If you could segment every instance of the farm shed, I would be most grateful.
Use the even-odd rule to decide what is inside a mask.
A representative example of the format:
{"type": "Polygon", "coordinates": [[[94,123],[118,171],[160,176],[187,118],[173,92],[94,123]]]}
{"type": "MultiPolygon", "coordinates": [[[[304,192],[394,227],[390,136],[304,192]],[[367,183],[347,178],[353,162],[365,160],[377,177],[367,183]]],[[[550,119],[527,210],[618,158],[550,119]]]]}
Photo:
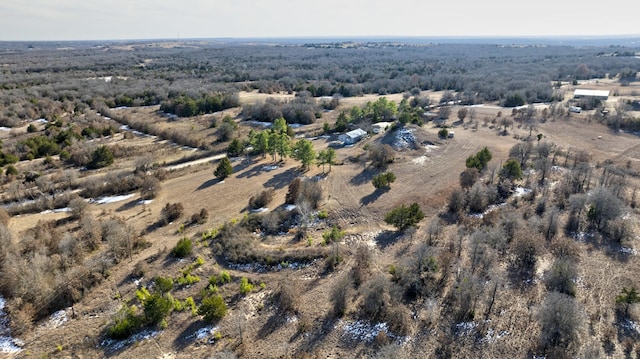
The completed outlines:
{"type": "Polygon", "coordinates": [[[580,89],[576,89],[574,92],[574,99],[589,98],[593,98],[603,100],[607,100],[609,96],[610,91],[606,90],[598,90],[580,89]]]}
{"type": "Polygon", "coordinates": [[[367,133],[367,132],[359,128],[354,130],[353,130],[343,134],[339,135],[339,140],[343,142],[346,146],[347,145],[353,144],[361,140],[367,133]]]}

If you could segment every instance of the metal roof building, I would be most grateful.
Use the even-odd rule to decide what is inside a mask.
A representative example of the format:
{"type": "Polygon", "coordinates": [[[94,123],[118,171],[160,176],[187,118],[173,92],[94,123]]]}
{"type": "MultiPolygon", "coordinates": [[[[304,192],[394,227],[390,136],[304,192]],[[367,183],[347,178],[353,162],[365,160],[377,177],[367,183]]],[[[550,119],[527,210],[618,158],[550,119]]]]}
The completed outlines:
{"type": "Polygon", "coordinates": [[[606,90],[598,90],[580,89],[576,89],[574,93],[574,98],[578,99],[581,98],[596,98],[604,100],[608,99],[610,91],[606,90]]]}

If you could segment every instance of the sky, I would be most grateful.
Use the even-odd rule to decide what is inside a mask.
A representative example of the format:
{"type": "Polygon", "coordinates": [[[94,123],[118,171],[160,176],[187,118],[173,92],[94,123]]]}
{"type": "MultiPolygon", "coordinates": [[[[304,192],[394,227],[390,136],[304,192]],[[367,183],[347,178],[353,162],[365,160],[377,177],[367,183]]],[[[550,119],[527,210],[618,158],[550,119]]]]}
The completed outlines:
{"type": "Polygon", "coordinates": [[[496,37],[613,36],[640,35],[640,26],[637,21],[640,10],[640,0],[610,0],[593,5],[585,1],[567,0],[543,0],[524,2],[497,0],[460,0],[456,1],[398,0],[172,0],[0,0],[0,41],[38,41],[203,38],[328,37],[404,36],[427,37],[451,36],[460,37],[496,37]]]}

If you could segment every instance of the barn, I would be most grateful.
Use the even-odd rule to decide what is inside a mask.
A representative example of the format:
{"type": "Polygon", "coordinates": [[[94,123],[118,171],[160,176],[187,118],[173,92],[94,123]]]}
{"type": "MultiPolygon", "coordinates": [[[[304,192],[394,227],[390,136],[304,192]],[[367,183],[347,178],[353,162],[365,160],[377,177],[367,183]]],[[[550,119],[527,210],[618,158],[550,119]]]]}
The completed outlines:
{"type": "Polygon", "coordinates": [[[580,89],[576,89],[574,92],[574,99],[590,99],[607,100],[609,96],[610,91],[606,90],[600,90],[580,89]]]}

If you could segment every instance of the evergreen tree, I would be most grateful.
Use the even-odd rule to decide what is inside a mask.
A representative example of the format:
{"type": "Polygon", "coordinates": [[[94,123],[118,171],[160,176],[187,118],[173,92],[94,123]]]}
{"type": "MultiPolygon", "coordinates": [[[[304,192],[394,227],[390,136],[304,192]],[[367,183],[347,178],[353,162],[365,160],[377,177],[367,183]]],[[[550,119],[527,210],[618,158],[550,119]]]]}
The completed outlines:
{"type": "Polygon", "coordinates": [[[223,180],[233,173],[233,169],[230,161],[228,157],[223,157],[225,158],[222,158],[217,167],[214,173],[214,174],[218,179],[223,180]]]}

